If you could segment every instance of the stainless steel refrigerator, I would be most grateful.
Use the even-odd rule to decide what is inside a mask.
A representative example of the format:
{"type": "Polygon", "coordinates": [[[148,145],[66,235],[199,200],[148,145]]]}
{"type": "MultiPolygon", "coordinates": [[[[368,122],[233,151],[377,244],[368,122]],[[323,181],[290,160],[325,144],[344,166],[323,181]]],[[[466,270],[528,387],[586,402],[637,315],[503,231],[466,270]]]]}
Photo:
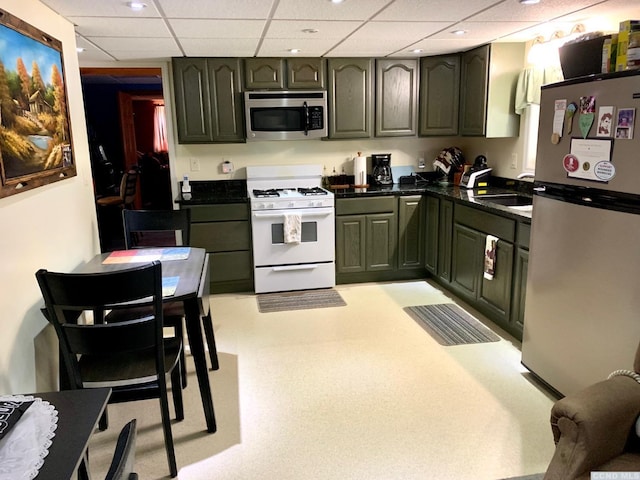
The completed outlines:
{"type": "Polygon", "coordinates": [[[522,364],[559,393],[566,395],[606,378],[613,370],[632,368],[636,350],[640,341],[640,126],[640,70],[559,83],[543,87],[540,110],[540,123],[536,164],[529,263],[527,281],[522,357],[522,364]],[[577,110],[571,120],[562,109],[563,101],[576,103],[577,110]],[[561,137],[553,134],[560,131],[560,116],[565,118],[561,137]],[[589,110],[593,112],[593,123],[587,131],[590,119],[589,110]]]}

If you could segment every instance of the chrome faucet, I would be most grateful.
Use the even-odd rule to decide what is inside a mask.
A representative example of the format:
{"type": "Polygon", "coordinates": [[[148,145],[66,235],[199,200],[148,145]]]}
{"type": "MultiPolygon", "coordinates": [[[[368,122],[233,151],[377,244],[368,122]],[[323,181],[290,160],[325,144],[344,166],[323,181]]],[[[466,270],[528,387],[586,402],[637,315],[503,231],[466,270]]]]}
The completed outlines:
{"type": "Polygon", "coordinates": [[[523,172],[517,176],[517,179],[532,178],[534,178],[534,173],[528,172],[523,172]]]}

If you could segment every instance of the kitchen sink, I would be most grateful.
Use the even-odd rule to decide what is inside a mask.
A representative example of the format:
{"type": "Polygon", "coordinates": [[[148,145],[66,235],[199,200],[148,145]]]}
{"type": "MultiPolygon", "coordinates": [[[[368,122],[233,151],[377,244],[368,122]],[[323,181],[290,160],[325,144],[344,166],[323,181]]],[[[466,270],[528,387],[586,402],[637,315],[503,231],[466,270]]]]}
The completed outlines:
{"type": "Polygon", "coordinates": [[[483,195],[475,197],[477,200],[481,200],[505,206],[512,207],[528,206],[532,205],[533,201],[531,197],[526,196],[515,193],[507,193],[503,194],[497,194],[483,195]]]}

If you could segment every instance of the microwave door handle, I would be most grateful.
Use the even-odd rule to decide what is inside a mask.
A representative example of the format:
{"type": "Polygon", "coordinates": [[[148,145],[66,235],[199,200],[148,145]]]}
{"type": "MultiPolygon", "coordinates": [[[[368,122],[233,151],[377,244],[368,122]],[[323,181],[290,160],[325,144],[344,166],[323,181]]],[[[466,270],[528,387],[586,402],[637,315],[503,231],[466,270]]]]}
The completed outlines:
{"type": "Polygon", "coordinates": [[[310,120],[309,122],[309,110],[307,102],[303,102],[304,116],[305,117],[304,134],[306,137],[308,134],[310,120]]]}

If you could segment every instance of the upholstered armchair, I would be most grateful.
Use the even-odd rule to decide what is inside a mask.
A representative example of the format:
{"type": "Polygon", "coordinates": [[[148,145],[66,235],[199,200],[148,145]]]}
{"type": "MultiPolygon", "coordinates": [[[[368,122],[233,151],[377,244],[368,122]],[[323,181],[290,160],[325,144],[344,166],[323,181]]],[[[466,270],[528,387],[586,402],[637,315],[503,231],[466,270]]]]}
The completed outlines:
{"type": "Polygon", "coordinates": [[[591,471],[615,471],[640,472],[640,439],[636,433],[636,422],[640,413],[640,374],[640,347],[636,354],[633,372],[625,371],[618,371],[608,379],[590,386],[579,392],[567,396],[555,403],[551,412],[551,423],[556,449],[543,480],[589,480],[591,471]]]}

